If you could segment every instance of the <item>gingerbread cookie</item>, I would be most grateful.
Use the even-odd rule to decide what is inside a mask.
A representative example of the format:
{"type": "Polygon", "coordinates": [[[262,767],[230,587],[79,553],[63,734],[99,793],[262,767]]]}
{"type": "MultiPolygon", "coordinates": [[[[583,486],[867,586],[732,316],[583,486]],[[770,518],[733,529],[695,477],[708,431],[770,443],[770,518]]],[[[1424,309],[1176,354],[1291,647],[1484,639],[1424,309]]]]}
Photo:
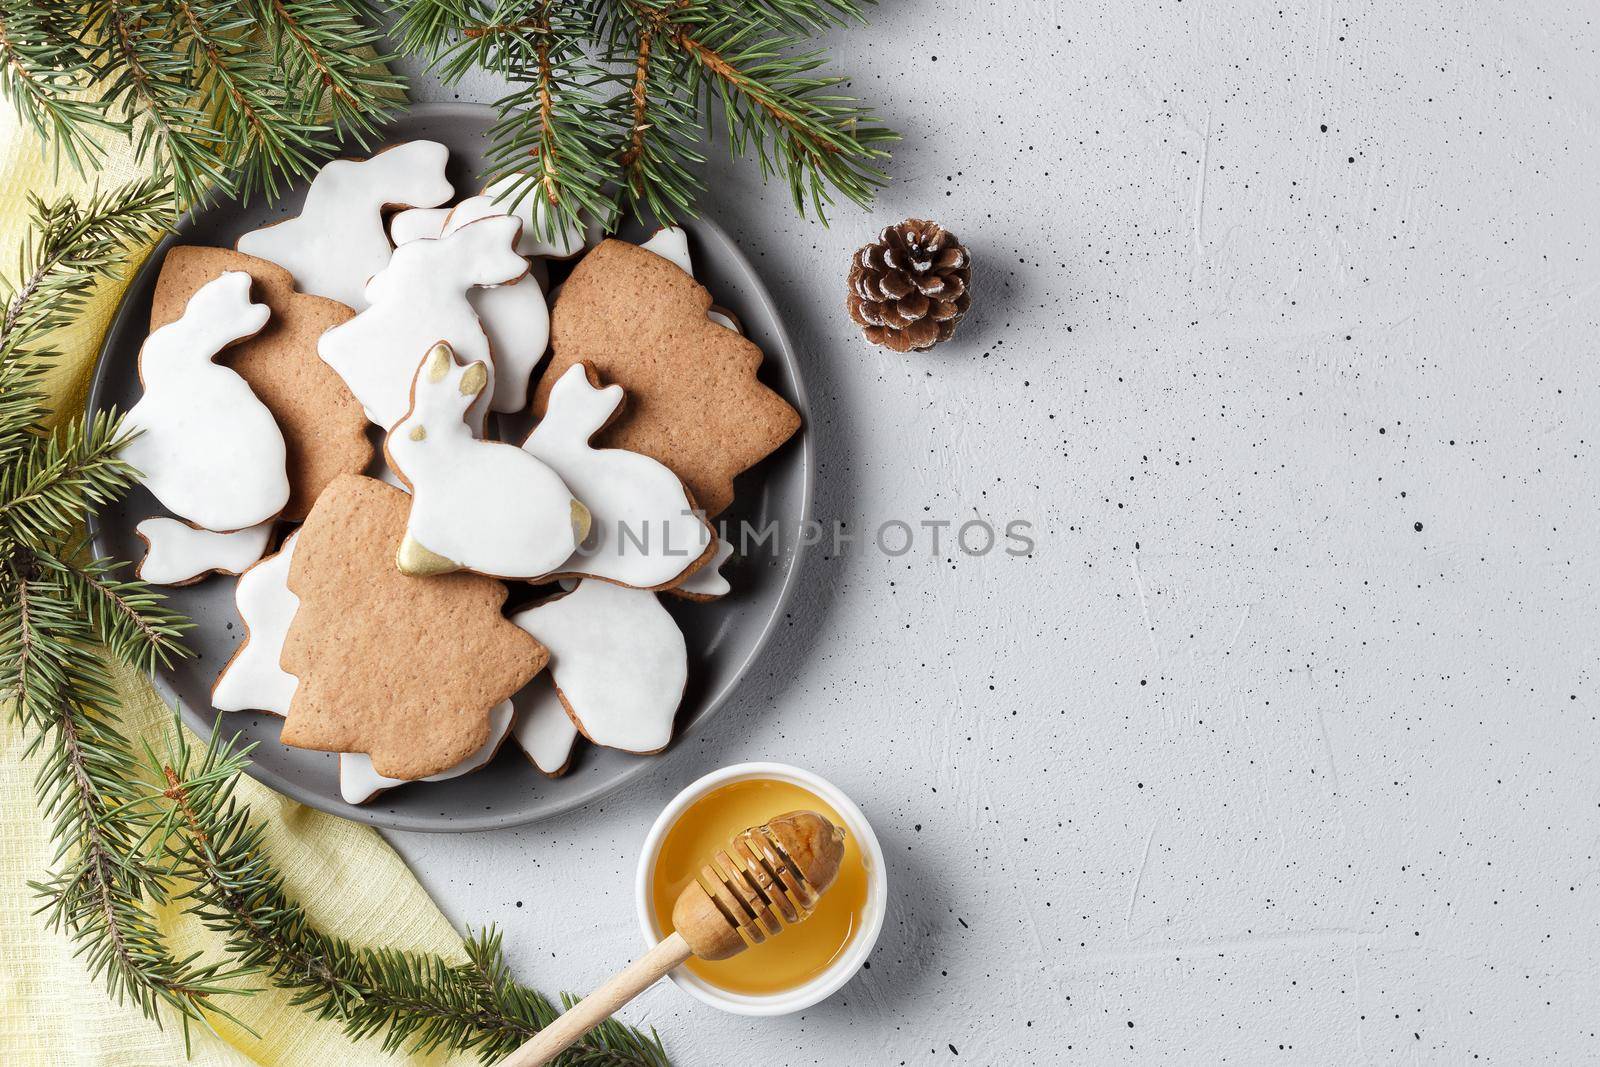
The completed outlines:
{"type": "Polygon", "coordinates": [[[136,569],[137,578],[150,584],[167,585],[188,585],[214,573],[239,575],[260,559],[267,546],[274,524],[271,520],[243,530],[221,533],[203,529],[177,519],[157,517],[141,521],[135,528],[136,535],[145,543],[146,553],[136,569]]]}
{"type": "Polygon", "coordinates": [[[552,388],[546,413],[522,447],[552,468],[591,513],[591,534],[577,554],[559,568],[562,574],[591,576],[638,588],[652,589],[670,586],[707,559],[713,535],[678,476],[651,457],[618,449],[596,449],[588,443],[614,416],[624,402],[623,390],[615,384],[601,389],[584,364],[572,366],[552,388]]]}
{"type": "MultiPolygon", "coordinates": [[[[507,414],[525,409],[532,371],[548,349],[549,311],[542,286],[531,272],[515,281],[490,288],[473,288],[467,294],[487,337],[494,361],[495,385],[491,409],[507,414]]],[[[414,209],[397,216],[391,223],[391,234],[397,246],[407,240],[448,236],[469,223],[503,214],[487,196],[476,196],[438,217],[438,209],[414,209]]]]}
{"type": "Polygon", "coordinates": [[[732,556],[733,546],[725,539],[717,537],[712,559],[696,570],[681,582],[667,591],[686,599],[699,602],[707,602],[721,598],[731,592],[731,586],[720,570],[732,556]]]}
{"type": "Polygon", "coordinates": [[[694,273],[686,232],[682,228],[673,226],[659,229],[649,238],[638,246],[668,260],[676,265],[685,273],[693,277],[694,273]]]}
{"type": "MultiPolygon", "coordinates": [[[[695,274],[686,231],[679,227],[664,227],[639,246],[672,262],[693,278],[695,274]]],[[[727,309],[714,305],[707,310],[708,319],[726,328],[742,334],[742,326],[732,312],[727,309]]]]}
{"type": "Polygon", "coordinates": [[[552,777],[560,777],[569,769],[578,732],[548,677],[537,677],[514,698],[516,714],[512,728],[512,736],[528,758],[540,771],[552,777]]]}
{"type": "Polygon", "coordinates": [[[670,742],[676,713],[687,681],[687,650],[682,632],[653,592],[622,587],[611,583],[584,580],[571,591],[513,615],[512,620],[549,648],[552,678],[562,704],[580,732],[595,744],[640,754],[658,752],[670,742]]]}
{"type": "Polygon", "coordinates": [[[366,307],[365,285],[389,262],[391,250],[383,220],[383,211],[396,207],[430,207],[446,203],[455,193],[445,176],[448,149],[433,141],[415,141],[392,146],[365,160],[337,159],[324,166],[312,181],[299,216],[246,233],[236,243],[238,251],[270,261],[290,271],[302,292],[337,300],[359,311],[366,307]]]}
{"type": "Polygon", "coordinates": [[[280,514],[289,498],[285,440],[273,416],[239,373],[212,360],[224,347],[258,333],[268,321],[268,307],[250,302],[251,276],[241,272],[227,272],[200,287],[189,300],[181,317],[152,332],[139,352],[139,372],[145,393],[124,418],[124,429],[133,435],[121,456],[141,474],[140,479],[167,509],[201,527],[220,532],[250,528],[280,514]]]}
{"type": "Polygon", "coordinates": [[[377,774],[408,781],[443,772],[473,755],[489,739],[490,713],[545,667],[548,656],[544,646],[500,614],[508,590],[499,580],[465,573],[416,578],[399,573],[393,562],[404,536],[411,501],[403,492],[366,477],[347,475],[336,479],[317,501],[295,544],[287,587],[300,599],[281,654],[282,669],[299,678],[280,737],[286,745],[327,751],[368,753],[377,774]]]}
{"type": "Polygon", "coordinates": [[[621,241],[607,240],[583,258],[565,284],[552,317],[553,356],[535,391],[534,412],[543,418],[555,383],[576,363],[589,362],[603,379],[623,387],[630,405],[597,439],[598,444],[643,453],[663,463],[680,476],[709,516],[719,514],[733,499],[733,478],[772,452],[799,428],[799,413],[756,378],[763,354],[751,341],[707,319],[711,296],[678,266],[651,251],[621,241]]]}
{"type": "Polygon", "coordinates": [[[411,407],[386,438],[385,453],[390,468],[411,490],[412,500],[404,538],[395,560],[402,573],[415,576],[440,574],[463,569],[505,578],[531,578],[550,573],[572,556],[589,530],[590,515],[553,470],[530,453],[503,442],[476,439],[464,420],[470,407],[489,384],[485,363],[458,364],[447,344],[436,345],[415,373],[411,407]]]}
{"type": "MultiPolygon", "coordinates": [[[[389,264],[367,285],[368,307],[350,321],[321,335],[318,353],[340,375],[363,406],[370,420],[386,429],[392,427],[407,411],[411,381],[420,362],[433,344],[445,341],[466,363],[481,362],[492,375],[494,368],[489,340],[467,295],[474,287],[505,284],[525,276],[529,264],[512,249],[521,223],[512,217],[498,216],[472,222],[442,238],[414,240],[395,249],[389,264]]],[[[472,414],[471,425],[480,435],[491,394],[486,392],[472,414]]]]}
{"type": "Polygon", "coordinates": [[[273,416],[283,433],[291,492],[282,516],[294,522],[303,519],[323,487],[340,473],[361,473],[371,460],[373,450],[366,433],[367,422],[361,407],[336,373],[317,356],[317,340],[323,332],[352,318],[355,312],[335,301],[297,292],[290,273],[276,264],[231,250],[196,246],[175,246],[168,251],[157,280],[150,321],[153,329],[178,318],[192,294],[224,271],[243,271],[254,279],[253,295],[270,309],[271,315],[262,331],[226,350],[225,364],[240,375],[273,416]]]}
{"type": "MultiPolygon", "coordinates": [[[[354,805],[365,804],[384,791],[407,784],[406,780],[387,777],[374,771],[370,757],[362,753],[346,753],[339,756],[339,780],[341,795],[345,802],[354,805]]],[[[508,733],[515,713],[512,701],[508,700],[495,707],[490,716],[489,737],[479,749],[460,763],[442,772],[415,780],[425,782],[439,782],[462,776],[487,765],[498,752],[508,733]]]]}
{"type": "Polygon", "coordinates": [[[235,588],[235,602],[245,630],[245,638],[224,667],[213,686],[212,702],[217,711],[260,711],[280,716],[287,715],[298,680],[282,668],[279,661],[287,634],[300,601],[289,589],[287,581],[298,531],[287,538],[277,553],[259,561],[240,576],[235,588]]]}

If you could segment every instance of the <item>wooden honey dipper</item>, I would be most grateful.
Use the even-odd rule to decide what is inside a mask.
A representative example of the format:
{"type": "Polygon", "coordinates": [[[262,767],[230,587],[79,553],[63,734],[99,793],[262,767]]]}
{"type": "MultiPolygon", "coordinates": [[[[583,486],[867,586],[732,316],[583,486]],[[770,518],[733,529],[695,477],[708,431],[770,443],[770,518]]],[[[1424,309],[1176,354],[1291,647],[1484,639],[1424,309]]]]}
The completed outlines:
{"type": "Polygon", "coordinates": [[[692,955],[705,960],[724,960],[808,917],[838,874],[844,852],[845,832],[816,811],[801,810],[784,813],[759,826],[742,831],[700,871],[700,876],[680,893],[671,912],[674,932],[570,1009],[501,1062],[497,1067],[541,1067],[692,955]]]}

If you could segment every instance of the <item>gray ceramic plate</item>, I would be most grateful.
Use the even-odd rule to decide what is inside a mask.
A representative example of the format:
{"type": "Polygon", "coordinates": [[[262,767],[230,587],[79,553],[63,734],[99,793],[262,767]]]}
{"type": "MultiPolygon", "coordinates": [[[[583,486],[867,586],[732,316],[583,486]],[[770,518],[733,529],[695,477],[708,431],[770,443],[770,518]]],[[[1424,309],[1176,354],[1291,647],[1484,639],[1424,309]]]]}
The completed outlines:
{"type": "MultiPolygon", "coordinates": [[[[513,743],[507,743],[491,766],[457,780],[396,788],[361,808],[344,804],[338,795],[336,756],[281,746],[275,717],[243,713],[223,716],[221,729],[258,744],[250,774],[283,794],[323,810],[387,828],[430,831],[482,830],[533,822],[591,802],[670,756],[639,757],[583,746],[567,776],[551,780],[535,770],[513,743]]],[[[690,653],[690,680],[677,722],[677,739],[697,729],[727,700],[770,636],[796,576],[798,559],[789,546],[780,555],[733,561],[726,570],[734,591],[721,601],[699,604],[663,597],[685,631],[690,653]]],[[[298,212],[306,189],[302,182],[273,204],[222,200],[187,215],[136,276],[106,337],[88,401],[91,412],[112,406],[125,411],[138,399],[137,354],[146,334],[154,284],[167,248],[172,242],[230,247],[241,233],[298,212]]],[[[704,220],[686,223],[698,276],[720,305],[732,309],[767,356],[762,378],[806,415],[806,398],[794,350],[771,297],[748,262],[720,227],[704,220]]],[[[173,605],[198,624],[187,640],[196,656],[158,673],[153,681],[196,731],[208,736],[216,717],[209,703],[210,686],[243,635],[233,603],[233,579],[216,577],[171,591],[173,605]]],[[[788,534],[809,516],[811,457],[805,428],[793,440],[738,482],[738,501],[724,517],[733,531],[741,519],[778,522],[788,534]]],[[[451,148],[451,180],[462,193],[475,192],[492,111],[474,104],[419,105],[390,124],[384,140],[434,139],[451,148]]],[[[90,521],[97,553],[131,561],[143,555],[133,527],[142,518],[162,512],[149,495],[140,489],[90,521]]],[[[644,230],[624,228],[622,236],[640,239],[644,230]]]]}

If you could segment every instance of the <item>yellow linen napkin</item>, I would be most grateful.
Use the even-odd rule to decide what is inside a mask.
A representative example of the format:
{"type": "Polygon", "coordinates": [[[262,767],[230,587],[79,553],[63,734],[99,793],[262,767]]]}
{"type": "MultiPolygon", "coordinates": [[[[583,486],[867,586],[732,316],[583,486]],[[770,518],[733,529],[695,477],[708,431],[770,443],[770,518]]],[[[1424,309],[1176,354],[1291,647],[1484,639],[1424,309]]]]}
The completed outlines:
{"type": "MultiPolygon", "coordinates": [[[[5,708],[0,760],[0,1047],[7,1067],[89,1065],[171,1065],[185,1062],[181,1024],[168,1015],[162,1029],[129,1006],[113,1004],[100,981],[91,979],[66,935],[45,931],[28,880],[43,878],[53,851],[33,786],[37,762],[21,758],[27,743],[5,708]]],[[[379,945],[464,959],[458,937],[396,854],[369,828],[314,811],[247,780],[239,794],[269,828],[267,846],[293,893],[319,924],[359,945],[379,945]]],[[[192,1064],[222,1067],[247,1064],[358,1067],[370,1064],[445,1063],[444,1057],[384,1056],[377,1041],[350,1042],[335,1022],[321,1022],[288,1003],[288,995],[268,987],[249,997],[226,997],[226,1006],[260,1036],[223,1022],[214,1033],[192,1027],[192,1064]]],[[[38,141],[0,100],[0,269],[13,269],[28,220],[27,194],[53,195],[116,187],[145,173],[120,141],[108,142],[108,158],[88,180],[43,160],[38,141]]],[[[60,413],[80,411],[98,347],[122,288],[107,284],[79,323],[55,339],[68,355],[47,381],[60,413]]],[[[171,714],[142,675],[121,671],[117,677],[126,736],[164,752],[173,725],[171,714]]],[[[173,908],[158,917],[178,957],[198,950],[220,960],[222,939],[173,908]]],[[[260,977],[242,982],[262,988],[260,977]]]]}

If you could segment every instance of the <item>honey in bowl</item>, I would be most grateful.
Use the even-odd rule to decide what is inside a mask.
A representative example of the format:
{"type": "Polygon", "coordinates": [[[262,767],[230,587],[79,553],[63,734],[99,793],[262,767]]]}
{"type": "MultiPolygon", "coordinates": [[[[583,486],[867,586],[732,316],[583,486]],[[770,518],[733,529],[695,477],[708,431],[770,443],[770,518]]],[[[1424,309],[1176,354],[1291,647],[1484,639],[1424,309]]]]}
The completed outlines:
{"type": "MultiPolygon", "coordinates": [[[[712,961],[691,958],[683,965],[709,983],[731,993],[754,995],[778,993],[801,986],[826,970],[859,932],[867,902],[868,880],[858,841],[846,831],[844,856],[835,883],[822,895],[813,913],[795,926],[726,960],[712,961]]],[[[759,779],[732,782],[717,788],[691,805],[665,834],[655,862],[652,906],[661,934],[671,933],[674,902],[716,852],[726,850],[730,840],[742,831],[790,810],[808,809],[824,815],[837,826],[847,826],[836,810],[809,790],[787,781],[759,779]]]]}

